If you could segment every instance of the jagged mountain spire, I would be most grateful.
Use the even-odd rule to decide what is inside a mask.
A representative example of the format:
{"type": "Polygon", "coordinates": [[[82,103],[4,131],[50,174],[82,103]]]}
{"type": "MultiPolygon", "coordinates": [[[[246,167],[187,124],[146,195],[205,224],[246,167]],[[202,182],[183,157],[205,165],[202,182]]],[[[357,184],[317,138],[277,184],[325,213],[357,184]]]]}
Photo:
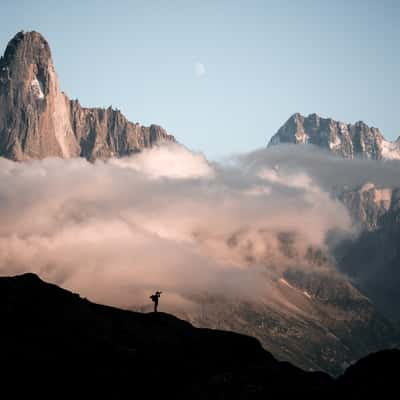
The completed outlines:
{"type": "Polygon", "coordinates": [[[51,156],[69,157],[79,155],[79,146],[73,133],[69,117],[68,100],[60,91],[58,80],[54,67],[49,46],[41,34],[33,31],[28,33],[20,32],[9,42],[4,55],[0,62],[0,155],[18,160],[51,156]]]}
{"type": "Polygon", "coordinates": [[[66,95],[61,92],[49,45],[46,40],[39,32],[19,32],[9,43],[3,56],[0,60],[0,156],[16,160],[39,159],[50,156],[56,156],[65,158],[82,156],[91,159],[126,155],[152,145],[160,140],[175,141],[174,137],[169,135],[159,126],[144,127],[130,122],[118,111],[113,109],[83,108],[78,101],[70,101],[66,95]]]}

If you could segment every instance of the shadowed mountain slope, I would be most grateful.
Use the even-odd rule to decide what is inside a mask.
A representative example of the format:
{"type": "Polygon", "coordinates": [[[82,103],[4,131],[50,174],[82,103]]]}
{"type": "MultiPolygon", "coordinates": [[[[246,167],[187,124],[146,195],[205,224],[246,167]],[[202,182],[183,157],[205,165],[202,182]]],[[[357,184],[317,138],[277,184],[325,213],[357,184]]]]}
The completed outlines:
{"type": "MultiPolygon", "coordinates": [[[[6,390],[13,390],[14,395],[24,393],[59,396],[106,395],[118,398],[128,392],[134,397],[145,392],[148,399],[160,395],[173,395],[177,398],[203,399],[212,398],[265,398],[269,395],[304,394],[316,398],[333,394],[343,386],[350,390],[353,372],[345,375],[341,386],[326,374],[305,372],[287,363],[276,361],[254,338],[229,332],[197,328],[168,314],[160,313],[141,314],[92,303],[78,295],[41,281],[35,274],[25,274],[20,276],[0,278],[0,316],[2,323],[0,347],[2,358],[1,371],[6,390]]],[[[398,352],[391,354],[391,359],[400,360],[398,352]]],[[[374,362],[368,369],[377,367],[374,362]]]]}

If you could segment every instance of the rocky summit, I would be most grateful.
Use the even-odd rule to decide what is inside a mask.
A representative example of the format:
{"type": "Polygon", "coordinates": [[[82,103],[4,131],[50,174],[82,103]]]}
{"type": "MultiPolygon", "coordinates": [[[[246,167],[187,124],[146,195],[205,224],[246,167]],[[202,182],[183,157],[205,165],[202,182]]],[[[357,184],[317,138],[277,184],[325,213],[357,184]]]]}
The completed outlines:
{"type": "MultiPolygon", "coordinates": [[[[398,306],[400,298],[399,286],[400,282],[400,253],[398,244],[400,236],[400,189],[398,185],[380,184],[373,182],[376,178],[372,177],[358,186],[348,185],[340,185],[331,189],[331,194],[346,206],[359,233],[354,237],[339,242],[333,250],[334,258],[338,269],[348,277],[356,288],[387,318],[398,321],[400,317],[400,310],[398,306]]],[[[360,122],[349,124],[338,122],[329,118],[321,118],[316,113],[305,117],[297,113],[290,117],[287,121],[270,140],[268,147],[288,143],[299,145],[311,144],[345,158],[361,158],[369,160],[392,160],[393,165],[400,160],[400,138],[393,142],[387,141],[379,130],[360,122]]]]}
{"type": "Polygon", "coordinates": [[[83,156],[89,160],[114,156],[125,156],[151,146],[160,141],[175,141],[174,137],[168,134],[164,129],[157,125],[146,127],[128,121],[118,109],[83,108],[77,100],[71,100],[61,91],[48,43],[39,32],[20,32],[10,41],[0,62],[0,156],[15,160],[40,159],[51,156],[66,158],[83,156]]]}
{"type": "Polygon", "coordinates": [[[336,155],[351,159],[359,157],[362,158],[379,160],[383,159],[387,160],[400,159],[400,137],[394,142],[387,141],[378,128],[370,127],[361,121],[351,124],[336,121],[330,118],[323,118],[315,114],[311,114],[306,117],[298,113],[290,117],[287,121],[270,140],[268,146],[275,145],[281,143],[304,144],[313,144],[336,155]]]}

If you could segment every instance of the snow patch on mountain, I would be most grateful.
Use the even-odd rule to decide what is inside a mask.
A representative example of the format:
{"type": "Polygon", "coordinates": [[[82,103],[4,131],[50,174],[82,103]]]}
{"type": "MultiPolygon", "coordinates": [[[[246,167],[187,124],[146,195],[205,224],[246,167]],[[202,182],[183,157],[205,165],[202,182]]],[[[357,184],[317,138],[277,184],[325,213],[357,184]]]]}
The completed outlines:
{"type": "MultiPolygon", "coordinates": [[[[299,291],[299,289],[298,289],[292,285],[285,279],[280,277],[279,282],[282,284],[296,291],[299,291]]],[[[312,296],[306,291],[301,291],[301,293],[305,296],[310,299],[312,299],[312,296]]]]}
{"type": "Polygon", "coordinates": [[[38,79],[36,78],[34,78],[31,83],[31,87],[33,95],[37,98],[40,99],[44,99],[44,97],[45,97],[43,92],[42,85],[38,79]]]}
{"type": "Polygon", "coordinates": [[[389,160],[399,160],[400,158],[400,143],[396,142],[394,143],[384,140],[381,143],[381,150],[382,158],[389,160]]]}
{"type": "Polygon", "coordinates": [[[309,136],[305,133],[303,132],[299,132],[295,134],[296,139],[296,143],[305,144],[307,144],[309,140],[309,136]]]}
{"type": "Polygon", "coordinates": [[[339,136],[337,135],[335,135],[333,139],[329,143],[329,148],[332,150],[339,149],[342,143],[342,142],[339,136]]]}
{"type": "Polygon", "coordinates": [[[366,183],[361,187],[360,192],[363,193],[375,188],[375,186],[372,182],[368,182],[366,183]]]}
{"type": "Polygon", "coordinates": [[[312,299],[312,297],[307,291],[303,291],[303,294],[310,299],[312,299]]]}
{"type": "Polygon", "coordinates": [[[281,278],[280,277],[279,282],[293,289],[295,289],[288,281],[283,278],[281,278]]]}

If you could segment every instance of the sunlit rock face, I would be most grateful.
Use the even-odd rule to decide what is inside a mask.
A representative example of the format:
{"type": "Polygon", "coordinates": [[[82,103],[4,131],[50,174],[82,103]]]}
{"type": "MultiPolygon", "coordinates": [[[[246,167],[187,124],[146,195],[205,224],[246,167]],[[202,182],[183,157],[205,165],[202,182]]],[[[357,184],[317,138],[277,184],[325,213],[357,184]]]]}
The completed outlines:
{"type": "Polygon", "coordinates": [[[98,158],[127,155],[148,147],[159,141],[175,141],[174,137],[167,134],[165,130],[156,125],[146,127],[128,121],[119,110],[92,108],[83,108],[77,100],[71,101],[61,90],[52,59],[49,45],[40,33],[34,32],[20,32],[9,42],[4,55],[0,60],[0,155],[14,160],[40,159],[50,156],[66,158],[81,156],[91,160],[98,158]]]}
{"type": "Polygon", "coordinates": [[[310,114],[307,118],[297,112],[285,123],[271,139],[268,146],[275,145],[282,143],[305,144],[312,144],[324,149],[334,154],[351,159],[357,157],[369,159],[400,159],[400,143],[399,139],[393,143],[386,140],[379,129],[367,125],[361,121],[351,124],[336,121],[330,118],[322,118],[315,114],[310,114]]]}
{"type": "Polygon", "coordinates": [[[371,182],[367,182],[359,188],[351,189],[344,188],[338,195],[347,207],[352,215],[355,222],[359,224],[362,228],[369,231],[373,231],[380,227],[383,222],[384,224],[384,216],[392,210],[397,204],[397,200],[400,194],[400,190],[395,188],[385,187],[380,187],[371,182]]]}

